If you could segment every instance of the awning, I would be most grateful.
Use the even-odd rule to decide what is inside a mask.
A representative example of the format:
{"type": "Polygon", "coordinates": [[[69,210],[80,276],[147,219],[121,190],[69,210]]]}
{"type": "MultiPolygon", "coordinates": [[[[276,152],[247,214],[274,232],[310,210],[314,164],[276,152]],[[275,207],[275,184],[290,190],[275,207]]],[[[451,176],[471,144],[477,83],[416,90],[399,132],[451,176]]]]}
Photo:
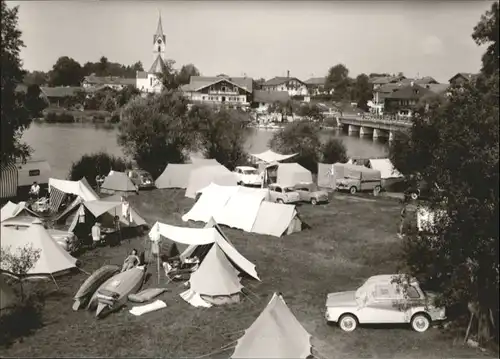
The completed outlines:
{"type": "Polygon", "coordinates": [[[254,157],[258,159],[267,163],[278,162],[291,158],[297,155],[297,153],[292,154],[288,155],[284,155],[276,153],[270,150],[268,150],[258,154],[250,154],[254,157]]]}

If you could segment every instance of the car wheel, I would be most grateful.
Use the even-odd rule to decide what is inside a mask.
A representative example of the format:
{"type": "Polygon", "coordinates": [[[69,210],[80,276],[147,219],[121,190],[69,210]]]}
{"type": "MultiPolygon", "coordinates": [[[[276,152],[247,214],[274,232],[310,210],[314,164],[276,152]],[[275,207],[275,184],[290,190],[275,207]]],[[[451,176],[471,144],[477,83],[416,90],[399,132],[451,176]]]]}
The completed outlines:
{"type": "Polygon", "coordinates": [[[412,317],[411,321],[411,325],[412,329],[418,332],[424,332],[429,328],[431,323],[430,320],[427,315],[426,315],[422,313],[417,313],[412,317]]]}
{"type": "Polygon", "coordinates": [[[282,204],[284,203],[283,199],[277,199],[276,202],[282,204]]]}
{"type": "Polygon", "coordinates": [[[357,192],[357,188],[355,186],[351,186],[353,187],[350,187],[349,191],[351,194],[355,194],[357,192]]]}
{"type": "Polygon", "coordinates": [[[318,203],[316,198],[312,198],[311,200],[311,204],[313,205],[317,205],[317,203],[318,203]]]}
{"type": "Polygon", "coordinates": [[[417,200],[418,198],[418,193],[414,192],[410,194],[410,198],[413,200],[417,200]]]}
{"type": "Polygon", "coordinates": [[[339,325],[340,329],[346,332],[351,332],[355,330],[357,326],[358,322],[357,323],[357,318],[350,314],[343,314],[339,320],[339,325]]]}
{"type": "Polygon", "coordinates": [[[373,191],[373,195],[376,196],[378,196],[379,195],[381,191],[381,187],[380,186],[376,186],[373,191]]]}

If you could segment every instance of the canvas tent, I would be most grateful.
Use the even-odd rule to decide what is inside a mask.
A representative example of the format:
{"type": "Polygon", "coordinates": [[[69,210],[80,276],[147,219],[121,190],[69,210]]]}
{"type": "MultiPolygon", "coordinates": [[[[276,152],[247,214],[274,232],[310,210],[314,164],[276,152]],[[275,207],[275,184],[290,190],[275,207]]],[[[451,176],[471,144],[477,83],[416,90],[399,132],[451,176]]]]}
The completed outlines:
{"type": "Polygon", "coordinates": [[[204,166],[197,168],[193,169],[190,174],[187,188],[184,196],[191,198],[195,198],[197,191],[206,187],[212,182],[216,184],[228,186],[235,186],[237,183],[237,178],[235,174],[230,171],[225,167],[221,165],[213,165],[209,166],[204,166]]]}
{"type": "Polygon", "coordinates": [[[372,169],[380,171],[382,183],[382,187],[386,188],[392,186],[397,183],[402,181],[404,177],[394,166],[391,161],[387,158],[382,158],[378,159],[369,159],[368,163],[368,167],[372,169]]]}
{"type": "Polygon", "coordinates": [[[212,246],[215,242],[234,265],[241,271],[258,280],[260,280],[255,269],[255,265],[242,256],[227,239],[218,226],[202,228],[195,228],[179,227],[156,222],[150,231],[149,236],[152,241],[160,241],[162,236],[174,242],[190,246],[181,256],[187,257],[187,250],[192,254],[197,246],[212,246]]]}
{"type": "MultiPolygon", "coordinates": [[[[1,231],[1,245],[2,249],[7,249],[14,253],[18,250],[30,244],[35,250],[40,249],[40,256],[32,268],[28,271],[27,275],[55,275],[76,267],[76,259],[68,253],[50,236],[43,226],[40,220],[35,219],[31,225],[26,229],[19,229],[7,228],[2,226],[1,231]]],[[[2,263],[2,269],[9,272],[11,268],[4,267],[5,263],[2,263]]]]}
{"type": "Polygon", "coordinates": [[[26,216],[35,218],[40,217],[36,213],[32,211],[27,207],[26,202],[20,202],[16,204],[10,201],[1,208],[0,219],[2,222],[11,218],[19,216],[26,216]]]}
{"type": "Polygon", "coordinates": [[[214,159],[200,159],[194,160],[193,158],[194,163],[180,164],[168,164],[162,174],[156,179],[155,183],[156,187],[160,189],[171,188],[182,188],[186,189],[188,185],[190,175],[192,170],[199,167],[215,165],[221,165],[214,159]]]}
{"type": "Polygon", "coordinates": [[[302,224],[295,208],[295,206],[268,202],[268,189],[256,189],[237,186],[221,186],[212,184],[202,190],[201,196],[188,213],[182,216],[182,221],[201,221],[206,223],[213,217],[217,223],[251,232],[280,237],[285,233],[287,234],[302,230],[302,224]]]}
{"type": "Polygon", "coordinates": [[[280,359],[303,359],[311,357],[313,348],[311,342],[311,335],[307,332],[287,306],[281,295],[275,293],[266,307],[238,341],[231,359],[267,358],[280,359]]]}
{"type": "Polygon", "coordinates": [[[261,161],[267,163],[271,163],[283,161],[293,157],[297,155],[297,153],[287,155],[279,154],[270,150],[269,150],[264,151],[264,152],[256,154],[252,154],[250,155],[261,161]]]}
{"type": "Polygon", "coordinates": [[[6,309],[13,307],[17,302],[17,299],[14,292],[10,286],[5,282],[4,277],[3,275],[0,275],[0,311],[6,309]]]}
{"type": "Polygon", "coordinates": [[[121,193],[126,194],[130,194],[137,193],[138,189],[135,185],[127,175],[126,173],[122,172],[115,171],[111,171],[108,175],[101,186],[101,192],[109,194],[117,194],[121,193]]]}
{"type": "Polygon", "coordinates": [[[333,175],[334,173],[334,169],[333,164],[319,163],[318,164],[317,183],[319,187],[328,188],[334,188],[336,187],[335,183],[335,179],[333,175]]]}
{"type": "MultiPolygon", "coordinates": [[[[276,182],[283,186],[293,186],[299,183],[312,183],[312,173],[308,170],[302,166],[297,163],[281,163],[277,165],[277,180],[276,182]]],[[[266,171],[270,170],[268,168],[266,171]]]]}
{"type": "Polygon", "coordinates": [[[84,176],[81,180],[77,181],[72,181],[49,178],[49,199],[50,207],[53,212],[57,212],[63,201],[67,195],[75,195],[85,201],[95,200],[99,198],[88,182],[84,176]]]}

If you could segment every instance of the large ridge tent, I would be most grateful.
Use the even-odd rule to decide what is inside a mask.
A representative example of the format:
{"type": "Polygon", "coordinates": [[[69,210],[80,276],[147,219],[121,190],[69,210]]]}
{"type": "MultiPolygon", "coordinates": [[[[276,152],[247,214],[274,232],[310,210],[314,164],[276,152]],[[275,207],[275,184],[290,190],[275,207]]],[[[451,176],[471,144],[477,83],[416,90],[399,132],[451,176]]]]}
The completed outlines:
{"type": "Polygon", "coordinates": [[[382,186],[386,188],[395,184],[402,181],[404,177],[394,166],[391,161],[387,158],[383,158],[379,159],[369,159],[368,163],[368,167],[372,169],[380,171],[381,175],[382,182],[382,186]]]}
{"type": "MultiPolygon", "coordinates": [[[[35,219],[31,225],[26,229],[16,229],[4,227],[1,228],[1,248],[5,250],[9,250],[14,252],[26,246],[32,246],[33,249],[40,250],[40,256],[32,268],[28,271],[27,275],[49,275],[53,276],[61,273],[76,267],[76,263],[77,259],[73,257],[68,253],[51,237],[43,226],[40,220],[35,219]]],[[[10,268],[6,267],[7,263],[2,263],[2,269],[10,273],[10,268]]]]}
{"type": "Polygon", "coordinates": [[[307,332],[294,315],[286,304],[281,295],[275,293],[266,307],[238,341],[231,359],[267,358],[280,359],[303,359],[311,357],[313,348],[311,341],[311,335],[307,332]]]}
{"type": "Polygon", "coordinates": [[[120,172],[111,170],[101,186],[101,192],[109,194],[132,194],[138,192],[138,188],[124,172],[120,172]]]}
{"type": "Polygon", "coordinates": [[[5,282],[4,277],[4,276],[0,274],[0,311],[9,308],[13,307],[17,302],[17,299],[14,292],[10,286],[5,282]]]}
{"type": "Polygon", "coordinates": [[[261,161],[267,163],[271,163],[283,161],[293,157],[297,155],[297,153],[287,155],[279,154],[270,150],[269,150],[264,151],[264,152],[256,154],[252,154],[250,155],[261,161]]]}
{"type": "Polygon", "coordinates": [[[193,159],[193,163],[181,164],[173,164],[175,163],[168,164],[162,174],[156,179],[155,183],[156,187],[160,189],[171,188],[181,188],[186,189],[188,185],[190,175],[192,170],[199,167],[215,165],[221,165],[214,159],[193,159]]]}
{"type": "Polygon", "coordinates": [[[251,232],[280,237],[284,233],[289,234],[301,230],[302,226],[296,210],[295,206],[268,202],[268,190],[264,189],[257,189],[234,186],[220,186],[212,184],[202,190],[201,196],[188,213],[182,216],[182,221],[190,221],[188,220],[207,222],[213,217],[217,223],[251,232]]]}
{"type": "Polygon", "coordinates": [[[297,163],[281,163],[277,165],[277,183],[283,186],[293,186],[299,183],[312,183],[312,173],[308,170],[302,166],[297,163]]]}
{"type": "Polygon", "coordinates": [[[190,303],[193,297],[197,297],[210,304],[219,305],[239,302],[240,298],[240,293],[243,286],[241,285],[238,271],[234,268],[227,258],[225,254],[218,244],[214,243],[197,270],[191,276],[189,280],[190,288],[187,292],[182,293],[181,297],[190,303]]]}
{"type": "Polygon", "coordinates": [[[230,171],[225,167],[221,165],[213,165],[209,166],[205,166],[197,168],[192,170],[190,174],[189,181],[185,194],[185,196],[191,198],[195,198],[197,191],[206,187],[212,182],[220,185],[231,186],[235,186],[237,183],[237,178],[235,174],[230,171]]]}
{"type": "Polygon", "coordinates": [[[66,195],[68,194],[75,195],[80,198],[84,201],[89,201],[98,199],[99,197],[92,188],[84,176],[81,180],[77,181],[61,180],[59,179],[49,178],[49,191],[50,195],[49,200],[52,211],[57,212],[66,195]]]}
{"type": "Polygon", "coordinates": [[[35,218],[40,217],[36,213],[32,211],[26,206],[26,202],[20,202],[16,204],[10,201],[1,208],[0,219],[2,222],[11,218],[19,216],[33,217],[35,218]]]}
{"type": "MultiPolygon", "coordinates": [[[[255,269],[255,265],[242,256],[230,242],[226,238],[218,226],[214,225],[212,227],[200,228],[195,228],[179,227],[156,222],[149,232],[149,236],[152,241],[158,241],[163,237],[177,243],[190,246],[181,256],[185,257],[190,254],[194,254],[197,247],[212,245],[216,243],[234,265],[241,271],[258,280],[260,280],[255,269]]],[[[203,261],[202,257],[199,258],[203,261]]]]}

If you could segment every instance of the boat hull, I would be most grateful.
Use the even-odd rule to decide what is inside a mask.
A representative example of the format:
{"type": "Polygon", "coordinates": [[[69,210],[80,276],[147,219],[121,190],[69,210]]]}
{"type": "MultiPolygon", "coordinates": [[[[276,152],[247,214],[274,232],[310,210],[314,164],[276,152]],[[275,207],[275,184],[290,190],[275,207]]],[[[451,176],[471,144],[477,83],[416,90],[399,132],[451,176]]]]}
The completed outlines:
{"type": "Polygon", "coordinates": [[[118,310],[126,303],[128,295],[135,293],[141,288],[146,272],[144,268],[140,267],[136,267],[117,274],[101,285],[94,295],[97,306],[96,313],[96,318],[101,318],[114,311],[118,310]]]}
{"type": "Polygon", "coordinates": [[[107,280],[116,274],[117,274],[120,269],[117,265],[105,265],[93,272],[91,276],[86,279],[77,292],[74,297],[73,310],[77,310],[84,306],[86,303],[99,287],[107,280]]]}

